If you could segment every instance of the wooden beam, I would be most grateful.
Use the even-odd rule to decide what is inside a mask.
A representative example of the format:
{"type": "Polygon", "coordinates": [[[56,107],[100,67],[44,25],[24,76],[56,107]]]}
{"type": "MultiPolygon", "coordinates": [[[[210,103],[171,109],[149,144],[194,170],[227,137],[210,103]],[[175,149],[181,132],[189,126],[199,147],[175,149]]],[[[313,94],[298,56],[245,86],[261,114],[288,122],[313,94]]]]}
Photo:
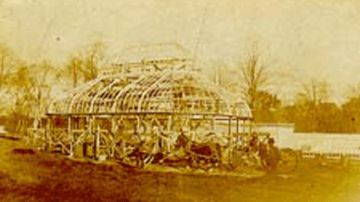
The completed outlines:
{"type": "Polygon", "coordinates": [[[97,126],[97,129],[95,133],[94,144],[94,155],[95,159],[99,159],[100,149],[100,126],[97,126]]]}
{"type": "Polygon", "coordinates": [[[45,120],[47,121],[45,131],[45,138],[44,136],[45,140],[45,151],[50,151],[51,143],[50,131],[51,129],[51,120],[53,120],[49,117],[45,120]]]}
{"type": "Polygon", "coordinates": [[[229,120],[228,125],[228,133],[230,136],[231,132],[231,117],[229,117],[228,122],[229,120]]]}
{"type": "Polygon", "coordinates": [[[231,128],[232,128],[231,121],[231,119],[233,118],[229,117],[229,128],[230,144],[230,148],[229,159],[229,163],[232,163],[232,158],[233,154],[232,156],[233,150],[233,140],[234,142],[233,138],[233,134],[231,128]]]}
{"type": "Polygon", "coordinates": [[[246,131],[245,130],[245,120],[243,120],[243,127],[242,125],[243,129],[243,130],[244,135],[246,131]]]}
{"type": "Polygon", "coordinates": [[[215,118],[216,117],[212,116],[211,121],[211,130],[214,131],[216,130],[215,125],[215,118]]]}
{"type": "Polygon", "coordinates": [[[72,131],[72,117],[68,117],[68,133],[70,141],[70,146],[69,150],[70,152],[69,156],[72,157],[73,157],[73,144],[74,140],[73,142],[74,139],[72,131]]]}
{"type": "Polygon", "coordinates": [[[241,120],[251,120],[251,118],[249,117],[234,117],[233,115],[229,114],[205,113],[207,112],[201,113],[203,112],[192,112],[188,113],[184,112],[160,111],[155,112],[153,111],[145,111],[141,112],[128,112],[108,113],[48,113],[45,115],[50,116],[62,116],[83,117],[87,117],[92,116],[108,118],[109,117],[127,115],[167,115],[171,114],[178,115],[190,115],[195,116],[193,115],[206,116],[215,116],[216,121],[217,120],[221,118],[223,118],[227,120],[229,117],[241,120]]]}

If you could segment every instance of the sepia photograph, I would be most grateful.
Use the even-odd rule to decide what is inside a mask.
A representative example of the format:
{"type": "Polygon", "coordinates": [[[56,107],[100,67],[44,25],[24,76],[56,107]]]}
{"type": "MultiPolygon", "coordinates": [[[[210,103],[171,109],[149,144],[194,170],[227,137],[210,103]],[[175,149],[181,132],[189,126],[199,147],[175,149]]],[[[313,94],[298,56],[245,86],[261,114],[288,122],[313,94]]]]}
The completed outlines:
{"type": "Polygon", "coordinates": [[[360,201],[360,1],[354,0],[91,0],[0,0],[0,202],[206,202],[355,202],[360,201]]]}

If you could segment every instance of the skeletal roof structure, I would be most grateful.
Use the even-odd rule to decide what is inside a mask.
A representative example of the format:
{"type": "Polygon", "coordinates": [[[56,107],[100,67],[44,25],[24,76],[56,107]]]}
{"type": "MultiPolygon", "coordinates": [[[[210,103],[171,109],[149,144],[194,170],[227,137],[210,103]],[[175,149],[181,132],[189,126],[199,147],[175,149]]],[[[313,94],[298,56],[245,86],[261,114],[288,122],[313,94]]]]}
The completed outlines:
{"type": "Polygon", "coordinates": [[[167,43],[163,44],[154,44],[137,46],[133,46],[126,48],[122,51],[120,55],[115,58],[113,63],[117,63],[117,64],[126,62],[128,63],[132,63],[140,61],[153,60],[162,60],[178,58],[179,59],[186,59],[190,58],[191,53],[178,44],[174,43],[167,43]]]}
{"type": "Polygon", "coordinates": [[[74,116],[89,115],[113,115],[136,114],[150,113],[151,114],[167,114],[171,113],[182,114],[217,115],[232,116],[241,119],[251,119],[251,112],[246,102],[240,99],[219,86],[209,81],[196,71],[189,65],[189,60],[185,57],[147,57],[147,62],[141,61],[129,63],[121,63],[108,70],[97,78],[77,88],[70,91],[64,96],[60,97],[52,102],[48,110],[48,115],[70,115],[74,116]]]}

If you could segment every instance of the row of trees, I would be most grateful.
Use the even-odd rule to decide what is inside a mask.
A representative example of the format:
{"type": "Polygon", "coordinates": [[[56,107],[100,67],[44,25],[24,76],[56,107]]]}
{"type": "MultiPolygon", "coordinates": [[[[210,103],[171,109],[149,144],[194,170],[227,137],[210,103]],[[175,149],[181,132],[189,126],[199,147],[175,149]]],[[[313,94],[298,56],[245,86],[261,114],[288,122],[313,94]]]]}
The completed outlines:
{"type": "Polygon", "coordinates": [[[275,94],[271,94],[268,89],[279,76],[270,71],[271,65],[264,59],[264,55],[259,53],[256,48],[251,50],[237,67],[236,71],[238,75],[235,82],[228,81],[221,84],[235,93],[239,93],[246,101],[252,110],[255,122],[276,123],[295,123],[295,131],[302,132],[353,133],[360,132],[360,86],[354,89],[352,93],[343,105],[339,106],[331,101],[330,89],[330,85],[325,81],[313,79],[309,81],[301,83],[300,88],[296,94],[293,104],[283,105],[281,100],[275,94]]]}
{"type": "Polygon", "coordinates": [[[0,116],[5,117],[0,119],[2,122],[0,124],[6,124],[8,129],[13,132],[23,132],[30,126],[32,119],[41,117],[45,112],[51,100],[51,93],[56,87],[59,91],[75,87],[80,83],[85,82],[94,78],[97,76],[97,67],[103,56],[103,48],[102,43],[94,43],[84,49],[71,57],[65,68],[56,65],[47,60],[31,63],[20,59],[11,49],[7,44],[0,44],[0,116]]]}
{"type": "MultiPolygon", "coordinates": [[[[229,71],[225,63],[220,67],[223,71],[222,79],[218,77],[214,80],[224,87],[242,97],[250,105],[256,122],[279,123],[295,123],[295,131],[304,132],[360,132],[360,92],[360,87],[354,88],[354,92],[342,106],[330,102],[329,84],[315,79],[302,83],[292,105],[284,105],[277,95],[271,93],[268,89],[279,76],[271,71],[271,65],[264,59],[264,55],[255,48],[250,50],[234,70],[229,71]]],[[[6,116],[7,123],[0,123],[9,125],[9,129],[19,133],[29,127],[31,118],[39,117],[44,113],[50,102],[55,87],[59,90],[68,89],[95,78],[98,73],[98,67],[104,56],[104,47],[102,43],[98,42],[90,45],[70,57],[65,67],[60,67],[48,61],[40,61],[33,64],[19,59],[13,51],[5,44],[0,44],[0,97],[0,116],[6,116]]]]}

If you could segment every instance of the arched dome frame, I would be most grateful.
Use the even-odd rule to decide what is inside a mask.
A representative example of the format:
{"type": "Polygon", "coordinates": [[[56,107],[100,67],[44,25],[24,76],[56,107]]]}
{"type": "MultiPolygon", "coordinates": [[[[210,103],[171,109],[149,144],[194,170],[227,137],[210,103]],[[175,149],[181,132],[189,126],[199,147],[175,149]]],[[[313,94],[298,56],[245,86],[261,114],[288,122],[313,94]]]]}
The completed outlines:
{"type": "MultiPolygon", "coordinates": [[[[50,150],[59,144],[63,153],[74,156],[74,148],[82,144],[92,145],[94,149],[92,155],[97,158],[102,155],[113,157],[118,153],[123,153],[123,147],[118,145],[127,135],[138,134],[144,142],[147,136],[154,137],[162,137],[166,142],[166,151],[171,152],[173,145],[173,138],[186,131],[190,134],[191,138],[195,141],[210,133],[222,133],[231,147],[234,141],[233,134],[238,134],[245,126],[245,122],[252,120],[252,114],[246,102],[206,79],[192,65],[192,60],[182,55],[181,57],[169,56],[164,57],[151,55],[151,57],[142,57],[140,61],[122,61],[103,71],[99,77],[78,87],[73,89],[53,100],[47,112],[47,124],[42,136],[45,147],[50,150]],[[240,128],[240,121],[244,122],[240,128]]],[[[87,154],[84,149],[83,156],[87,154]]]]}

